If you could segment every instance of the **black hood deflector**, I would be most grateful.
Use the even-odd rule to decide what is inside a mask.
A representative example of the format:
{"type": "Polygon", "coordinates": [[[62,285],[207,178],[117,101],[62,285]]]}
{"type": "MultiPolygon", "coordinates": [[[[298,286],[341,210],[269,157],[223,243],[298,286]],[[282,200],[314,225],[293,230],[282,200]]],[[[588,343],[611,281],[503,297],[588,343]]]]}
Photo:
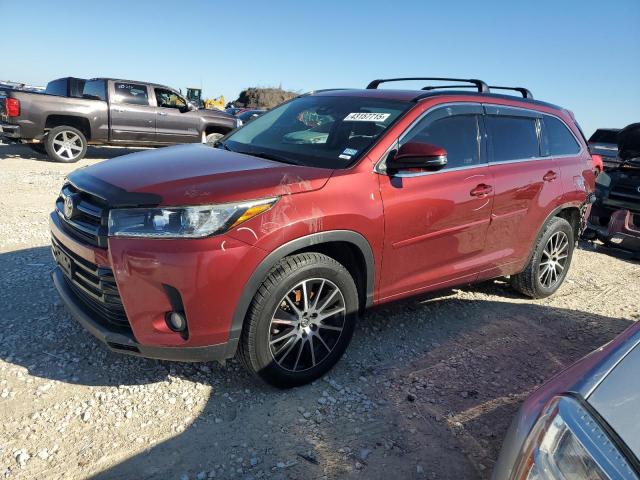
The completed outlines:
{"type": "Polygon", "coordinates": [[[100,198],[104,200],[109,208],[144,207],[151,207],[159,205],[162,201],[162,197],[156,194],[143,192],[129,192],[123,189],[91,175],[83,171],[85,169],[79,169],[68,175],[67,180],[79,190],[83,191],[100,198]]]}

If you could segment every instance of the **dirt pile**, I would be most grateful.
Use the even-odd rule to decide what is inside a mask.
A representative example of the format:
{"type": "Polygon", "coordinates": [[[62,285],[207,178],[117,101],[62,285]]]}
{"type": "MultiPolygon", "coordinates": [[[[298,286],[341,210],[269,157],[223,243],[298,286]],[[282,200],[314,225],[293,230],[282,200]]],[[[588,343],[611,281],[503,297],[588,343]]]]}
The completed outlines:
{"type": "Polygon", "coordinates": [[[229,106],[247,108],[261,108],[270,109],[300,94],[298,93],[284,90],[280,88],[247,88],[240,93],[238,98],[235,101],[231,102],[229,106]]]}

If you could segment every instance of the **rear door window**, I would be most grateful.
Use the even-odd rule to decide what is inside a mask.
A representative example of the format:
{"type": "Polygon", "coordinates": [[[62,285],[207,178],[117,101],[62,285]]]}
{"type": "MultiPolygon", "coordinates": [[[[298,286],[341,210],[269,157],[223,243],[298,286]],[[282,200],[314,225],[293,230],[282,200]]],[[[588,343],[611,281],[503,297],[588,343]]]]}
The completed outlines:
{"type": "Polygon", "coordinates": [[[143,105],[148,106],[149,103],[147,87],[144,85],[125,82],[114,82],[114,88],[115,92],[114,101],[116,103],[124,104],[143,105]]]}
{"type": "Polygon", "coordinates": [[[103,80],[88,80],[85,84],[83,89],[82,98],[101,100],[106,102],[106,82],[103,80]]]}
{"type": "Polygon", "coordinates": [[[542,145],[543,155],[548,156],[574,155],[580,152],[580,146],[566,125],[560,120],[554,117],[547,115],[543,115],[542,145]]]}
{"type": "Polygon", "coordinates": [[[534,118],[519,116],[486,115],[485,120],[489,137],[489,149],[492,162],[504,162],[529,159],[533,158],[540,157],[540,149],[537,131],[537,120],[534,118]]]}

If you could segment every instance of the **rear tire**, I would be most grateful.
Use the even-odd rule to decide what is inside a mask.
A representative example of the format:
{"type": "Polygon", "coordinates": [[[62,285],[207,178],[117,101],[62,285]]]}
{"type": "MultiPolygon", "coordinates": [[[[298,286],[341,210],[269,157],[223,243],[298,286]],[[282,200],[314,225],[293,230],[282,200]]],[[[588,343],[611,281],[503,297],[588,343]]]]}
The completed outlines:
{"type": "Polygon", "coordinates": [[[86,155],[87,147],[87,141],[83,133],[74,127],[66,126],[58,126],[49,131],[45,139],[45,148],[48,155],[52,160],[63,163],[74,163],[81,159],[86,155]]]}
{"type": "Polygon", "coordinates": [[[357,288],[353,279],[344,266],[328,256],[317,253],[301,253],[283,259],[273,267],[258,290],[248,311],[239,345],[239,355],[247,369],[272,385],[282,389],[305,384],[318,378],[331,369],[343,354],[352,337],[359,305],[357,288]]]}
{"type": "Polygon", "coordinates": [[[523,271],[511,277],[511,284],[514,289],[527,296],[538,299],[550,296],[561,286],[569,269],[575,244],[573,226],[566,220],[559,217],[553,217],[544,227],[538,239],[531,258],[523,271]]]}

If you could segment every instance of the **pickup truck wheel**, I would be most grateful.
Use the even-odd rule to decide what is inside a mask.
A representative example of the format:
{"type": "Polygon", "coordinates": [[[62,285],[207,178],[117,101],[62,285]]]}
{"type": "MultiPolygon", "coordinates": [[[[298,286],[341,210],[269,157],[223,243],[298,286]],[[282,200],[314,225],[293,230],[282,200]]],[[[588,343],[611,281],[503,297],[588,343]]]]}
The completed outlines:
{"type": "Polygon", "coordinates": [[[559,217],[553,217],[545,226],[536,244],[533,254],[526,267],[521,273],[511,276],[511,284],[513,288],[523,294],[532,298],[544,298],[551,295],[562,285],[571,263],[575,243],[573,226],[566,220],[559,217]]]}
{"type": "Polygon", "coordinates": [[[206,136],[206,143],[209,145],[213,146],[218,140],[224,136],[223,134],[219,133],[211,133],[206,136]]]}
{"type": "Polygon", "coordinates": [[[87,141],[83,133],[75,128],[68,126],[59,126],[50,130],[45,139],[45,149],[50,158],[55,161],[65,163],[72,163],[81,159],[85,156],[87,149],[87,141]]]}
{"type": "Polygon", "coordinates": [[[352,337],[358,310],[358,295],[354,280],[344,266],[328,256],[317,253],[303,253],[284,258],[272,269],[254,297],[246,319],[239,346],[239,356],[248,369],[269,383],[279,388],[287,388],[311,382],[325,373],[340,359],[352,337]]]}

